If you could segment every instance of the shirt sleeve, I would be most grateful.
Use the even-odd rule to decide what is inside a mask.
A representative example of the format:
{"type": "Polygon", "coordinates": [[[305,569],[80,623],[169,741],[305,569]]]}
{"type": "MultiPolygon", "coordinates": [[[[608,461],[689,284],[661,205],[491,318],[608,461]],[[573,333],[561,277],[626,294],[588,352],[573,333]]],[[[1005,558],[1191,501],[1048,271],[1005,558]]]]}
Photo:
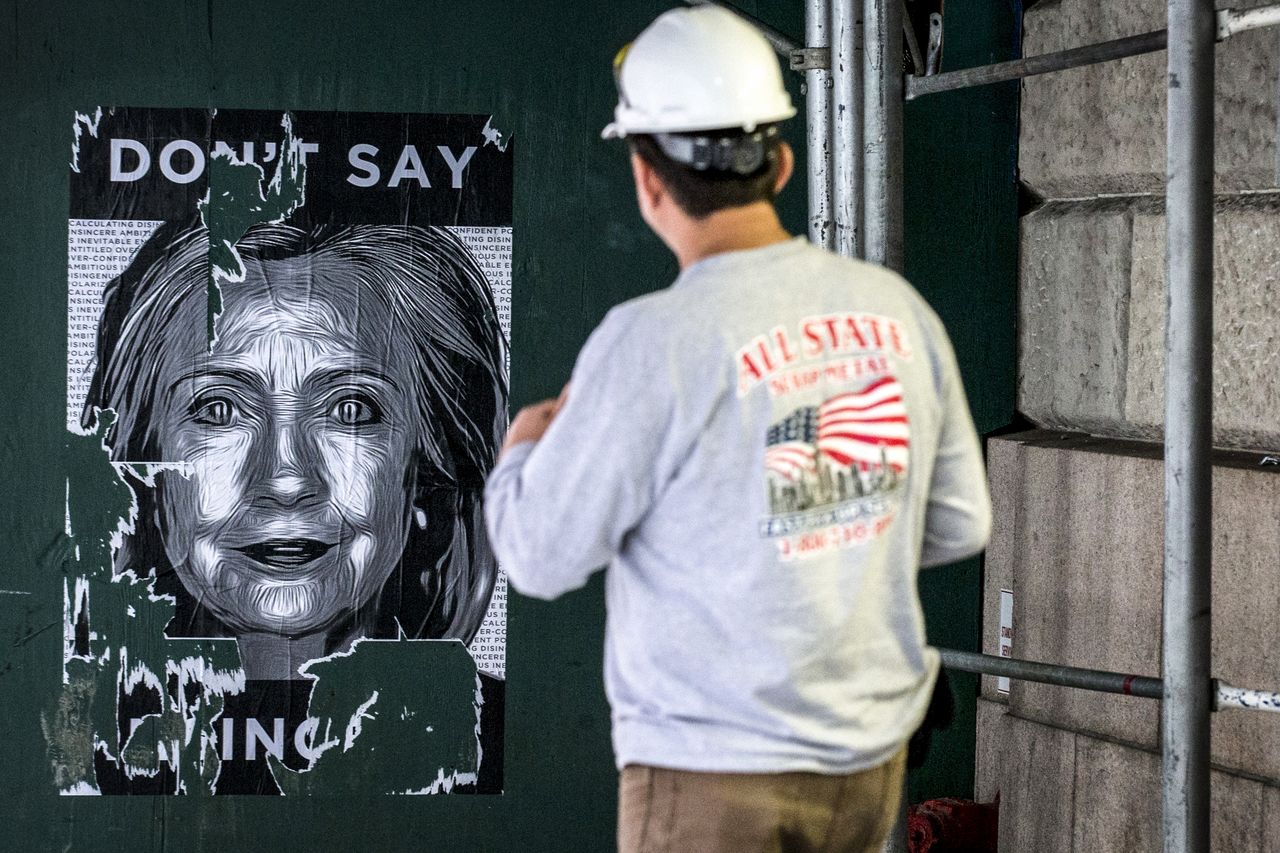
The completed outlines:
{"type": "Polygon", "coordinates": [[[986,547],[991,532],[991,505],[980,443],[968,405],[952,346],[940,322],[935,319],[935,339],[941,364],[942,424],[927,504],[921,561],[922,568],[952,563],[979,553],[986,547]]]}
{"type": "Polygon", "coordinates": [[[486,523],[497,556],[513,587],[526,595],[549,600],[583,585],[596,569],[606,564],[618,551],[623,540],[648,511],[664,478],[659,461],[669,431],[674,393],[668,366],[653,348],[655,336],[644,334],[641,323],[615,310],[590,337],[575,365],[567,401],[541,440],[511,447],[490,475],[485,488],[486,523]]]}

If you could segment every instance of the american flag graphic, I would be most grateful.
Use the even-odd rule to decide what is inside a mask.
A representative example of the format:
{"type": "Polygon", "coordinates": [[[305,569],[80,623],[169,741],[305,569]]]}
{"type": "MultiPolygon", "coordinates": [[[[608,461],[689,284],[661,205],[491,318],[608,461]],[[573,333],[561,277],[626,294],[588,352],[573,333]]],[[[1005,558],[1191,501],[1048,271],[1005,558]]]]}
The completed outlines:
{"type": "Polygon", "coordinates": [[[867,468],[886,464],[900,473],[906,469],[909,455],[909,425],[900,383],[892,375],[876,380],[857,392],[842,394],[827,400],[818,409],[817,444],[819,452],[841,466],[867,468]]]}
{"type": "Polygon", "coordinates": [[[767,433],[765,461],[766,469],[789,481],[799,480],[804,474],[816,471],[815,446],[818,430],[818,411],[814,406],[795,410],[791,415],[771,427],[767,433]]]}
{"type": "Polygon", "coordinates": [[[840,467],[873,470],[886,465],[899,473],[906,471],[909,455],[909,425],[900,383],[892,376],[875,380],[859,391],[836,395],[818,406],[801,408],[771,427],[767,433],[765,462],[767,470],[788,481],[796,481],[816,471],[819,456],[840,467]]]}

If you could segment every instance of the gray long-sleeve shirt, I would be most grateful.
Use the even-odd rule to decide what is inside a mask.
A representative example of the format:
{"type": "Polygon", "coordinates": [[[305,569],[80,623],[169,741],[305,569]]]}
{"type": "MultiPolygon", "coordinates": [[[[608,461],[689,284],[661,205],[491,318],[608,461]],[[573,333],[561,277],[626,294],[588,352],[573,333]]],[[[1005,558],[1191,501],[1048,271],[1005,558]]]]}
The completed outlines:
{"type": "Polygon", "coordinates": [[[597,567],[607,564],[606,678],[618,767],[636,763],[699,771],[848,773],[890,759],[922,720],[939,663],[927,645],[915,578],[919,566],[951,562],[979,552],[987,541],[991,516],[980,449],[948,338],[939,320],[909,284],[882,268],[837,257],[798,239],[757,249],[719,254],[690,265],[670,288],[615,307],[591,336],[575,365],[568,401],[541,440],[511,447],[488,480],[485,507],[494,548],[516,590],[550,599],[582,585],[597,567]]]}

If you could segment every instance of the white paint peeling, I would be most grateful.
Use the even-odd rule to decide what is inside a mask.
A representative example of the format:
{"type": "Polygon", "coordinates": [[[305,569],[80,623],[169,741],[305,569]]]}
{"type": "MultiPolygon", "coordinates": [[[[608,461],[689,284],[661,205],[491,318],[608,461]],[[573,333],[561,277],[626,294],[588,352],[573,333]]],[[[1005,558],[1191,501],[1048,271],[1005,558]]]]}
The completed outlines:
{"type": "Polygon", "coordinates": [[[409,789],[396,793],[413,796],[424,795],[433,795],[441,793],[449,793],[456,786],[474,784],[478,781],[478,774],[473,772],[464,772],[454,771],[447,773],[442,766],[437,771],[436,779],[429,785],[421,788],[409,789]]]}
{"type": "Polygon", "coordinates": [[[62,682],[65,686],[71,684],[67,667],[74,653],[74,633],[72,629],[71,604],[70,591],[68,585],[69,579],[64,577],[63,582],[63,622],[64,658],[62,672],[62,682]]]}
{"type": "Polygon", "coordinates": [[[60,790],[59,793],[64,796],[101,796],[102,792],[95,785],[83,780],[71,786],[60,790]]]}
{"type": "Polygon", "coordinates": [[[361,733],[364,720],[376,720],[376,714],[368,713],[379,697],[379,691],[375,690],[367,701],[361,704],[350,717],[346,730],[343,746],[344,753],[350,750],[361,733]]]}
{"type": "Polygon", "coordinates": [[[308,767],[298,772],[310,772],[323,754],[341,743],[337,738],[331,737],[332,727],[332,720],[327,719],[323,721],[325,726],[325,735],[317,739],[321,718],[308,716],[297,729],[294,736],[294,745],[300,755],[308,760],[308,767]]]}
{"type": "Polygon", "coordinates": [[[301,191],[297,202],[278,217],[270,221],[274,223],[283,223],[292,212],[305,204],[306,194],[305,179],[300,184],[299,179],[304,177],[306,154],[318,151],[318,144],[305,142],[294,134],[292,115],[286,112],[282,118],[281,125],[285,132],[286,147],[277,163],[275,172],[267,188],[268,192],[279,193],[283,186],[284,171],[287,166],[291,183],[299,185],[301,191]]]}
{"type": "MultiPolygon", "coordinates": [[[[90,585],[87,577],[79,576],[74,578],[74,589],[68,590],[68,579],[64,579],[63,635],[64,649],[63,684],[69,684],[67,665],[73,659],[92,661],[92,652],[86,656],[75,655],[75,626],[82,617],[89,620],[90,600],[90,585]]],[[[89,641],[97,640],[96,632],[90,631],[89,641]]]]}
{"type": "MultiPolygon", "coordinates": [[[[245,267],[242,259],[234,244],[224,240],[223,245],[230,253],[234,260],[234,268],[228,269],[215,265],[213,269],[214,286],[217,287],[219,281],[239,282],[245,279],[245,267]]],[[[211,160],[222,159],[234,166],[250,167],[257,170],[259,187],[265,178],[265,170],[253,160],[240,157],[227,144],[216,144],[210,156],[211,160]]],[[[211,183],[198,207],[204,220],[204,213],[211,203],[212,186],[211,183]]],[[[217,342],[217,325],[215,321],[214,338],[210,345],[217,342]]],[[[260,188],[258,189],[259,201],[264,199],[260,188]]],[[[204,224],[209,227],[207,219],[204,224]]]]}
{"type": "Polygon", "coordinates": [[[92,137],[97,138],[99,125],[103,114],[102,108],[98,105],[92,115],[76,112],[73,124],[73,131],[72,154],[70,166],[75,173],[80,173],[79,165],[80,143],[83,133],[87,130],[92,137]]]}
{"type": "Polygon", "coordinates": [[[360,644],[371,642],[395,642],[393,641],[385,641],[371,640],[365,637],[358,637],[352,641],[351,645],[345,649],[338,650],[328,655],[307,661],[298,667],[299,674],[314,681],[318,681],[319,677],[310,672],[310,668],[314,665],[330,662],[351,656],[360,644]]]}
{"type": "MultiPolygon", "coordinates": [[[[274,224],[282,223],[298,208],[305,204],[306,194],[304,175],[306,155],[320,150],[318,143],[308,143],[294,135],[292,116],[286,112],[281,119],[285,143],[277,160],[276,155],[277,147],[275,143],[264,143],[264,161],[277,163],[269,182],[264,168],[254,160],[251,143],[245,143],[239,156],[227,143],[216,143],[210,157],[224,160],[234,166],[251,167],[258,172],[258,201],[266,204],[268,194],[281,192],[286,173],[292,183],[301,187],[297,201],[274,218],[262,221],[274,224]]],[[[214,266],[214,287],[221,281],[236,283],[244,280],[246,273],[244,262],[233,242],[223,240],[223,246],[234,258],[234,268],[230,269],[214,266]]],[[[207,210],[212,200],[210,186],[200,204],[201,213],[207,210]]],[[[217,325],[215,321],[212,345],[217,342],[217,325]]]]}
{"type": "Polygon", "coordinates": [[[166,664],[166,675],[172,673],[178,677],[180,688],[189,683],[195,683],[201,686],[203,696],[206,700],[244,692],[246,688],[246,678],[244,670],[238,667],[234,669],[220,669],[210,666],[206,658],[202,656],[189,656],[176,660],[169,660],[166,664]]]}
{"type": "Polygon", "coordinates": [[[1219,681],[1217,695],[1217,703],[1219,707],[1229,707],[1280,713],[1280,692],[1267,691],[1235,687],[1219,681]]]}
{"type": "Polygon", "coordinates": [[[130,667],[129,660],[129,654],[127,646],[120,646],[120,671],[119,682],[122,694],[128,694],[141,685],[153,690],[163,697],[165,693],[164,684],[156,673],[144,663],[139,663],[130,667]]]}
{"type": "Polygon", "coordinates": [[[487,120],[482,132],[484,139],[484,145],[494,145],[501,152],[505,152],[509,143],[510,139],[504,139],[504,134],[492,126],[492,115],[487,120]]]}
{"type": "MultiPolygon", "coordinates": [[[[139,509],[137,495],[129,482],[129,475],[138,478],[145,487],[155,488],[157,474],[163,471],[171,471],[185,477],[191,476],[192,466],[187,462],[157,463],[113,462],[112,466],[120,482],[129,487],[130,497],[130,507],[125,517],[118,519],[116,527],[110,535],[110,547],[113,560],[123,544],[124,536],[136,533],[136,525],[139,509]]],[[[143,580],[132,572],[124,572],[118,578],[130,578],[134,583],[143,580]]],[[[109,455],[110,451],[106,446],[105,439],[100,443],[104,453],[109,455]]]]}
{"type": "Polygon", "coordinates": [[[476,740],[477,754],[477,767],[482,766],[484,756],[481,724],[482,710],[484,704],[482,682],[478,671],[475,680],[475,685],[473,706],[475,715],[474,735],[476,740]]]}
{"type": "Polygon", "coordinates": [[[216,794],[218,779],[220,775],[222,766],[217,754],[216,737],[214,733],[215,727],[223,715],[219,712],[212,721],[209,729],[201,732],[199,744],[199,753],[197,759],[200,774],[203,775],[205,770],[207,757],[211,755],[214,766],[214,776],[210,782],[209,792],[216,794]]]}

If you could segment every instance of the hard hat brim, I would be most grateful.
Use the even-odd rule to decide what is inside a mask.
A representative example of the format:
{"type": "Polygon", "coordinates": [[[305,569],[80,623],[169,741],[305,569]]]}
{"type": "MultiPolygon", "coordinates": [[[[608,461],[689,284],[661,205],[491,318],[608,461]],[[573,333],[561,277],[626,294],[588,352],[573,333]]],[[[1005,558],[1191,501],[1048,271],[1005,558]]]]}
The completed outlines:
{"type": "Polygon", "coordinates": [[[698,133],[733,128],[741,128],[751,131],[760,125],[776,123],[788,120],[797,114],[797,110],[788,103],[785,108],[775,113],[763,115],[751,122],[750,127],[726,115],[723,122],[703,118],[696,120],[648,121],[628,127],[627,116],[623,115],[606,126],[601,133],[601,139],[623,139],[630,133],[652,134],[657,133],[698,133]]]}

